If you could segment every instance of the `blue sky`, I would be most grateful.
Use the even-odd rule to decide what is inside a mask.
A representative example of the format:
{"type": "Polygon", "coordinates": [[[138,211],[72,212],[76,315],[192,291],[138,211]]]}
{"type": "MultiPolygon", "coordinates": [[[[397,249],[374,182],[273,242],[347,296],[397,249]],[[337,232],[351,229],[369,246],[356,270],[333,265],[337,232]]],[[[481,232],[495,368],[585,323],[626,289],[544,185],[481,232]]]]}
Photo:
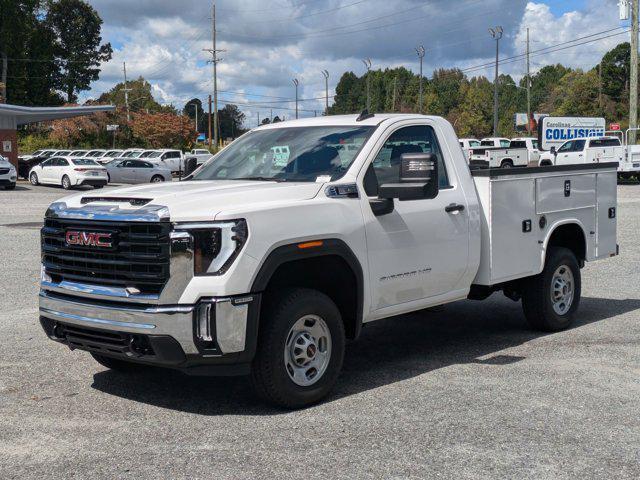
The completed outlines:
{"type": "MultiPolygon", "coordinates": [[[[427,77],[437,67],[469,69],[468,75],[492,75],[490,67],[476,67],[493,60],[494,45],[486,30],[490,26],[501,25],[506,32],[500,50],[503,58],[523,53],[526,28],[530,28],[535,48],[540,49],[619,26],[617,0],[393,0],[217,0],[218,12],[219,48],[225,49],[219,68],[220,101],[238,103],[251,119],[268,114],[292,115],[294,91],[292,79],[299,78],[302,115],[309,116],[323,109],[324,83],[321,70],[330,71],[330,90],[334,89],[342,73],[351,70],[360,76],[364,71],[362,58],[371,57],[374,68],[403,66],[417,72],[418,62],[414,49],[422,43],[426,48],[425,69],[427,77]]],[[[211,70],[204,48],[210,48],[210,0],[89,0],[104,20],[103,37],[114,46],[114,58],[104,66],[100,79],[83,98],[93,98],[122,80],[122,62],[126,61],[129,78],[144,76],[153,84],[155,98],[180,107],[191,98],[205,99],[212,89],[211,70]]],[[[610,38],[597,38],[594,42],[536,56],[532,60],[534,71],[547,64],[559,62],[577,68],[591,68],[607,50],[629,37],[620,29],[610,38]]],[[[523,74],[523,61],[504,64],[503,71],[517,78],[523,74]]]]}

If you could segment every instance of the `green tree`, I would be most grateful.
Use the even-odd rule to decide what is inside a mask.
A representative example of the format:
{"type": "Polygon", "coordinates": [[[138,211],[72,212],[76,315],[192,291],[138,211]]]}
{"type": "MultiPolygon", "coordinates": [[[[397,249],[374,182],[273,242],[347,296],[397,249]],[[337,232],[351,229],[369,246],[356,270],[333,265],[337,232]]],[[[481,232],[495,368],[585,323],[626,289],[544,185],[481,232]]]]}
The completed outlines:
{"type": "Polygon", "coordinates": [[[207,132],[208,128],[208,118],[202,106],[201,99],[193,98],[186,103],[183,109],[183,114],[194,120],[194,124],[195,126],[196,112],[197,110],[197,132],[202,133],[207,132]]]}
{"type": "Polygon", "coordinates": [[[112,49],[110,43],[102,44],[101,29],[102,21],[95,9],[82,0],[50,0],[45,23],[54,33],[53,53],[60,68],[54,78],[54,86],[65,93],[68,102],[76,102],[78,92],[89,89],[91,82],[99,78],[99,65],[103,62],[109,61],[112,56],[112,49]]]}
{"type": "Polygon", "coordinates": [[[45,26],[41,20],[41,14],[44,4],[44,0],[0,0],[0,57],[6,56],[7,61],[6,102],[23,105],[59,105],[64,101],[54,90],[52,81],[57,68],[51,46],[54,38],[53,32],[45,26]]]}
{"type": "Polygon", "coordinates": [[[224,140],[228,138],[235,138],[244,133],[243,124],[245,119],[245,115],[236,105],[228,104],[223,108],[218,110],[218,114],[220,133],[220,138],[224,140]]]}
{"type": "MultiPolygon", "coordinates": [[[[170,106],[164,106],[157,102],[153,96],[151,84],[141,76],[137,79],[126,83],[129,90],[129,107],[131,112],[166,113],[176,113],[174,108],[170,106]]],[[[104,93],[98,98],[98,102],[104,104],[111,104],[120,107],[125,107],[125,87],[124,82],[120,82],[108,91],[104,93]]]]}
{"type": "Polygon", "coordinates": [[[602,87],[603,93],[620,100],[625,99],[628,95],[628,85],[630,74],[630,44],[626,42],[618,45],[604,55],[600,64],[602,71],[602,87]]]}

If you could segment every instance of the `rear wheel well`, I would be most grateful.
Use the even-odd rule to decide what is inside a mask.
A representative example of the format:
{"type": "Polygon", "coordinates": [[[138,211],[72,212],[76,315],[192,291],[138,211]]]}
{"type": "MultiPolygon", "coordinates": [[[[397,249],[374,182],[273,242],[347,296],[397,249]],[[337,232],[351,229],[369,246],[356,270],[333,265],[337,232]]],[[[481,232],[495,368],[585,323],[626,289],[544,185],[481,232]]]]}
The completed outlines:
{"type": "Polygon", "coordinates": [[[263,305],[267,305],[270,298],[274,298],[285,288],[307,288],[319,291],[325,294],[335,303],[341,314],[344,324],[347,338],[354,339],[359,334],[360,309],[358,277],[346,261],[339,255],[324,255],[285,262],[278,266],[270,278],[264,291],[264,300],[263,305]]]}
{"type": "Polygon", "coordinates": [[[556,228],[552,233],[547,244],[547,251],[553,246],[566,248],[572,251],[580,262],[586,261],[586,241],[584,233],[582,229],[578,224],[573,223],[571,224],[565,224],[556,228]]]}

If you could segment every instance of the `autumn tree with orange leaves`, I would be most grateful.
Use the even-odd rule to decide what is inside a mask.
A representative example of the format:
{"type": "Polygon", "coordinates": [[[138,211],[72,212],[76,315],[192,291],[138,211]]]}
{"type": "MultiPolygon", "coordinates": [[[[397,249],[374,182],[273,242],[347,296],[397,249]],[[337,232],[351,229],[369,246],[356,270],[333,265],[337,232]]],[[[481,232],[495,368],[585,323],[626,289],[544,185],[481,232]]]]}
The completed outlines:
{"type": "Polygon", "coordinates": [[[141,113],[134,114],[130,125],[134,136],[148,148],[177,148],[181,149],[188,148],[196,141],[196,133],[192,121],[186,116],[167,113],[155,113],[151,114],[141,113]]]}

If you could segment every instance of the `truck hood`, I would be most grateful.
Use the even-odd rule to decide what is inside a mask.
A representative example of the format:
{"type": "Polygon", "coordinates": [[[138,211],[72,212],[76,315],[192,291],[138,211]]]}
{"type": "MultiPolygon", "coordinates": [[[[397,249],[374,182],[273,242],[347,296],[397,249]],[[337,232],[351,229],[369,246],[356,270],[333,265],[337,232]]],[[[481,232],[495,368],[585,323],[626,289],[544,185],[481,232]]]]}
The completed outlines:
{"type": "Polygon", "coordinates": [[[322,188],[322,183],[304,182],[289,183],[285,182],[217,180],[218,181],[192,181],[151,184],[84,192],[61,200],[69,209],[89,210],[94,209],[118,211],[119,214],[130,214],[134,217],[141,209],[148,210],[151,206],[167,207],[171,221],[211,221],[219,214],[231,209],[235,212],[273,205],[300,201],[314,198],[322,188]]]}

